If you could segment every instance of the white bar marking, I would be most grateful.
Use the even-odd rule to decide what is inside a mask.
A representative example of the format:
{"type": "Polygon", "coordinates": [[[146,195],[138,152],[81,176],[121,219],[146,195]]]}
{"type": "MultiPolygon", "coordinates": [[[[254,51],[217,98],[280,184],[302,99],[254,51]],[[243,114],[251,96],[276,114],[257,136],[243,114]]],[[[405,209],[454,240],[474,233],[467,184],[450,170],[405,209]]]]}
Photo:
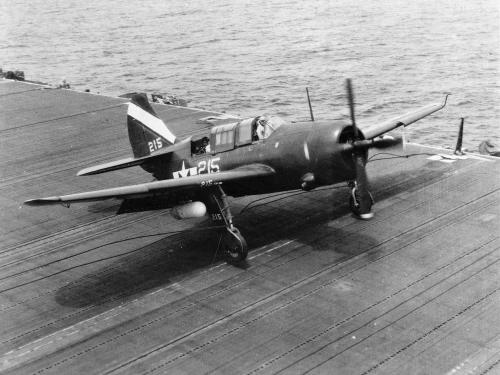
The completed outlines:
{"type": "Polygon", "coordinates": [[[151,130],[157,134],[161,136],[166,140],[172,144],[174,144],[176,139],[175,135],[172,133],[170,131],[162,120],[146,111],[133,103],[129,103],[128,111],[128,115],[139,121],[151,130]]]}

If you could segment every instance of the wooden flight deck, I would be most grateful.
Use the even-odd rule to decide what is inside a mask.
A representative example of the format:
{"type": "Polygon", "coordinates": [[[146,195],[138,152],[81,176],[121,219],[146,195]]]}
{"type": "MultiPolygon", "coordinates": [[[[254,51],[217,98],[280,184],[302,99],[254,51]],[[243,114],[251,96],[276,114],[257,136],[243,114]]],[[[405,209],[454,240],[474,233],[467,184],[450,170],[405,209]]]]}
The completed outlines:
{"type": "MultiPolygon", "coordinates": [[[[0,84],[0,372],[16,374],[364,374],[491,374],[500,372],[500,184],[498,159],[476,155],[454,158],[449,151],[409,144],[403,157],[373,152],[367,168],[375,201],[375,219],[360,222],[350,214],[347,187],[339,186],[286,194],[231,199],[236,224],[248,241],[250,252],[245,267],[228,266],[217,252],[218,235],[208,220],[177,221],[165,210],[115,216],[117,201],[36,208],[21,206],[25,199],[149,181],[151,176],[137,167],[96,176],[76,177],[76,172],[82,168],[131,155],[126,128],[126,100],[20,82],[4,80],[0,84]]],[[[157,104],[156,111],[180,138],[210,126],[201,120],[212,112],[157,104]]]]}

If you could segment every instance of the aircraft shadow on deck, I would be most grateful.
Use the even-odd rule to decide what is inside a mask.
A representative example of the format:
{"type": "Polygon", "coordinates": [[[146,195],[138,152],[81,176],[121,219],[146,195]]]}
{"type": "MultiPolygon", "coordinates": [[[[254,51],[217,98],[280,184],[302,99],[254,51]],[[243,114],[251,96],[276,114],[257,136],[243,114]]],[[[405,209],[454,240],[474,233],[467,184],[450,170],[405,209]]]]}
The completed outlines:
{"type": "MultiPolygon", "coordinates": [[[[78,308],[106,303],[121,302],[126,299],[175,282],[187,275],[215,263],[223,261],[223,254],[215,254],[219,236],[215,230],[179,233],[162,239],[142,247],[130,255],[126,255],[60,288],[55,295],[56,302],[60,305],[78,308]]],[[[346,199],[349,191],[345,188],[307,193],[281,200],[279,205],[273,204],[265,204],[247,210],[240,215],[236,214],[235,222],[245,236],[251,250],[282,240],[293,239],[298,243],[306,245],[313,251],[334,251],[339,254],[339,260],[361,253],[375,243],[368,233],[359,232],[357,225],[350,225],[344,230],[328,223],[349,213],[349,205],[346,199]],[[310,208],[304,210],[304,204],[310,208]]],[[[375,176],[372,180],[372,189],[376,200],[381,201],[402,192],[414,191],[443,174],[438,168],[421,168],[417,173],[413,170],[385,174],[383,178],[375,176]]],[[[207,221],[195,227],[199,228],[211,226],[212,222],[207,221]]],[[[241,265],[242,269],[251,267],[252,259],[241,265]]]]}

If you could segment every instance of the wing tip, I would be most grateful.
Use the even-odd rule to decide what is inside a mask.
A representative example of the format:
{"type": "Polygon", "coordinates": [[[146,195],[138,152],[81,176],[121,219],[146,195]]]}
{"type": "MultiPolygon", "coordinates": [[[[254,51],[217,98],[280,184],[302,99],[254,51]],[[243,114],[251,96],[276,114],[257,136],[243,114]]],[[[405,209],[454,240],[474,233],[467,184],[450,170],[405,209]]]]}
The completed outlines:
{"type": "Polygon", "coordinates": [[[88,167],[90,168],[85,168],[77,172],[76,176],[85,176],[90,175],[97,174],[100,172],[95,170],[97,168],[93,167],[88,167]]]}
{"type": "Polygon", "coordinates": [[[58,197],[48,197],[46,198],[39,198],[27,200],[23,202],[23,205],[30,206],[41,206],[55,204],[61,203],[63,201],[58,197]]]}

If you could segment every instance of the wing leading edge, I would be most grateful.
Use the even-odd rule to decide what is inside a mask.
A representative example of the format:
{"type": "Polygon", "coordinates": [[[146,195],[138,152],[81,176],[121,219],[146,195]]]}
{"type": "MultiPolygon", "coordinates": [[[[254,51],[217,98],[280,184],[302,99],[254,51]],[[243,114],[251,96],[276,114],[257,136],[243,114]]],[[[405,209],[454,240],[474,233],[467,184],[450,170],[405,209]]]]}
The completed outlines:
{"type": "Polygon", "coordinates": [[[416,110],[386,121],[382,123],[366,127],[362,129],[364,135],[366,139],[371,139],[381,135],[400,126],[407,126],[439,110],[445,107],[447,100],[449,94],[447,94],[443,103],[438,103],[430,104],[416,110]]]}
{"type": "Polygon", "coordinates": [[[164,180],[141,184],[106,189],[60,196],[55,196],[28,200],[24,202],[25,205],[34,206],[40,206],[58,204],[95,201],[104,200],[114,198],[120,199],[131,198],[139,198],[164,194],[171,191],[192,188],[200,188],[243,179],[268,176],[275,173],[274,169],[266,165],[260,164],[253,164],[231,170],[210,174],[204,174],[175,179],[164,180]]]}

